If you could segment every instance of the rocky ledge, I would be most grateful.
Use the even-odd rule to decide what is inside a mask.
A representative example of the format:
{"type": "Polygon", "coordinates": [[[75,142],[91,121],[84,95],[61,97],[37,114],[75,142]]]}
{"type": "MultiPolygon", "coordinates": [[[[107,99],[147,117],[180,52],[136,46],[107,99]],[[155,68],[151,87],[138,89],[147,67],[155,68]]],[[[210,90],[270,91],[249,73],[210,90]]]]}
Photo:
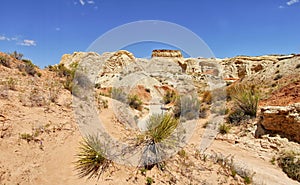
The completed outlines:
{"type": "Polygon", "coordinates": [[[296,103],[286,106],[269,106],[261,107],[261,110],[259,114],[258,128],[256,132],[256,137],[260,137],[262,135],[267,133],[272,134],[278,134],[289,139],[290,140],[300,143],[300,134],[299,136],[300,130],[300,103],[296,103]]]}

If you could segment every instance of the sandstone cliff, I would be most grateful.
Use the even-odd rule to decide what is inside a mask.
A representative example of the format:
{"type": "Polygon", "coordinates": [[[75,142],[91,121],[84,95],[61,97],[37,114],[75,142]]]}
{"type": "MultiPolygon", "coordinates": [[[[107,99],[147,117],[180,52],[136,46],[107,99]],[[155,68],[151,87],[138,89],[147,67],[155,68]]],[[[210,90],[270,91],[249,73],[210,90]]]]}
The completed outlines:
{"type": "Polygon", "coordinates": [[[152,58],[155,57],[177,57],[181,58],[183,57],[181,51],[177,50],[168,50],[162,49],[164,50],[153,50],[152,53],[152,58]]]}

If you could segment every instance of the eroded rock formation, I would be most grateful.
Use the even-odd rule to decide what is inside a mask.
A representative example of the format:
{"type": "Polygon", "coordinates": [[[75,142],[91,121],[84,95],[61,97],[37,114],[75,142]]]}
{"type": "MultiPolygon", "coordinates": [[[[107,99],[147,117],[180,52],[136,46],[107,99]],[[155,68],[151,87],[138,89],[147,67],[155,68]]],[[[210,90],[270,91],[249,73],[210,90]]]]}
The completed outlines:
{"type": "Polygon", "coordinates": [[[181,58],[183,57],[181,51],[177,50],[170,50],[162,49],[160,50],[153,50],[152,53],[152,58],[155,57],[177,57],[181,58]]]}
{"type": "Polygon", "coordinates": [[[261,130],[256,131],[256,137],[260,137],[264,133],[260,131],[264,129],[266,134],[267,133],[278,134],[289,139],[290,140],[295,141],[300,143],[300,103],[297,103],[286,106],[268,106],[262,107],[259,115],[259,119],[258,124],[260,128],[261,130]]]}
{"type": "Polygon", "coordinates": [[[112,54],[109,59],[105,61],[104,66],[104,72],[107,73],[117,73],[121,72],[122,69],[126,66],[133,62],[135,62],[135,58],[133,54],[129,52],[124,50],[120,50],[112,54]]]}

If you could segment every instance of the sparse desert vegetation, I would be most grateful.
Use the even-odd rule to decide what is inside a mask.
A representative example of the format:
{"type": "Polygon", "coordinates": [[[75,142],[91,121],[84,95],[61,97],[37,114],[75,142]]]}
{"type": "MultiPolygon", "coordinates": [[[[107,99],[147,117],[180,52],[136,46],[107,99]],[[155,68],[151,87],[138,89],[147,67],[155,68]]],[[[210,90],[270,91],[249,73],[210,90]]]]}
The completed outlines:
{"type": "MultiPolygon", "coordinates": [[[[262,65],[255,70],[250,71],[255,74],[248,74],[249,70],[242,70],[245,76],[242,81],[237,80],[224,88],[219,88],[209,91],[204,81],[196,78],[204,74],[186,71],[195,76],[198,94],[193,96],[186,93],[181,94],[170,89],[175,88],[166,83],[160,86],[156,84],[152,87],[146,83],[138,84],[138,88],[104,86],[108,84],[95,85],[94,104],[97,111],[103,120],[103,127],[116,138],[124,142],[129,142],[132,146],[146,150],[155,156],[160,153],[153,150],[161,143],[169,149],[175,149],[178,145],[178,150],[168,159],[151,163],[152,157],[139,162],[139,166],[126,166],[118,164],[105,155],[106,148],[101,140],[95,136],[82,137],[73,112],[75,108],[72,104],[72,92],[75,97],[73,81],[78,63],[73,64],[67,63],[49,66],[45,69],[39,69],[29,60],[22,57],[16,53],[12,55],[1,54],[0,67],[1,73],[0,90],[0,134],[1,146],[0,177],[0,184],[8,184],[12,182],[28,184],[58,184],[62,182],[66,184],[168,184],[255,184],[261,179],[269,179],[265,184],[274,184],[274,180],[296,185],[299,180],[298,153],[281,152],[290,149],[299,149],[299,144],[288,140],[278,133],[265,131],[256,138],[257,122],[263,120],[260,106],[271,105],[277,105],[273,103],[284,98],[284,102],[298,102],[297,98],[299,73],[289,71],[294,78],[288,78],[281,62],[277,62],[268,80],[275,83],[277,90],[268,91],[270,86],[264,86],[253,82],[250,75],[257,75],[256,79],[265,78],[268,69],[262,65]],[[137,124],[144,119],[147,126],[143,131],[129,127],[122,120],[127,121],[131,119],[119,110],[120,115],[115,115],[113,111],[117,107],[112,103],[116,100],[127,106],[137,124]],[[195,128],[191,137],[184,146],[179,146],[188,132],[182,125],[193,121],[195,128]],[[216,132],[214,138],[207,141],[208,147],[203,150],[199,145],[202,140],[205,144],[206,132],[210,138],[210,132],[216,132]],[[152,110],[151,106],[157,106],[160,113],[147,117],[152,110]],[[219,124],[213,117],[225,117],[219,124]],[[43,169],[47,170],[48,177],[45,179],[43,169]],[[280,63],[280,71],[276,74],[277,68],[280,63]],[[152,102],[151,97],[160,99],[152,102]],[[265,170],[258,170],[261,165],[265,170]],[[49,183],[47,178],[54,179],[49,183]],[[276,80],[278,74],[283,75],[276,80]],[[267,97],[265,92],[270,93],[267,97]],[[251,162],[246,161],[251,158],[251,162]]],[[[232,64],[226,64],[235,67],[235,62],[242,59],[233,59],[232,64]]],[[[298,70],[291,61],[290,69],[298,70]]],[[[119,56],[113,60],[126,60],[119,56]]],[[[289,65],[289,59],[285,59],[285,65],[289,65]]],[[[94,85],[82,83],[82,87],[94,85]]],[[[88,81],[84,77],[77,80],[88,81]]],[[[250,69],[256,67],[248,64],[250,69]]],[[[77,57],[75,61],[81,61],[77,57]]],[[[81,56],[77,54],[72,57],[81,56]]],[[[280,106],[285,105],[281,102],[280,106]]]]}
{"type": "Polygon", "coordinates": [[[299,157],[300,155],[292,151],[288,151],[290,152],[284,152],[277,158],[278,164],[287,175],[291,178],[296,180],[300,182],[300,159],[299,157]]]}

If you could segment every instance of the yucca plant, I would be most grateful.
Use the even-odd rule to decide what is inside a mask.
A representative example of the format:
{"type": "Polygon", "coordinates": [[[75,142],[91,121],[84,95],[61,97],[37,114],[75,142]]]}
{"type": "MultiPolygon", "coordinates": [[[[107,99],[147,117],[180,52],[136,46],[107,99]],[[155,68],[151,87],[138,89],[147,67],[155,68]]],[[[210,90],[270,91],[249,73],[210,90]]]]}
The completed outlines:
{"type": "Polygon", "coordinates": [[[163,158],[166,153],[164,153],[170,149],[175,148],[177,138],[173,137],[173,135],[179,123],[180,122],[170,114],[153,114],[147,122],[147,130],[143,134],[138,136],[137,141],[137,146],[140,146],[144,148],[141,164],[144,168],[149,169],[156,165],[158,168],[163,170],[165,165],[162,161],[163,158]]]}
{"type": "Polygon", "coordinates": [[[259,95],[258,91],[256,90],[254,85],[248,85],[250,86],[244,85],[238,85],[234,87],[231,93],[231,96],[235,103],[238,107],[240,109],[244,112],[245,115],[249,115],[250,117],[254,117],[256,116],[257,108],[260,96],[259,95]]]}
{"type": "Polygon", "coordinates": [[[80,152],[75,156],[78,158],[75,162],[75,168],[78,172],[78,174],[80,178],[87,177],[88,179],[93,178],[99,178],[103,172],[105,172],[112,163],[112,161],[108,159],[104,156],[104,153],[102,145],[98,137],[91,136],[87,136],[80,144],[80,152]]]}
{"type": "Polygon", "coordinates": [[[146,136],[154,143],[158,143],[168,138],[174,131],[177,128],[178,124],[178,120],[174,118],[173,117],[171,114],[156,114],[152,116],[151,116],[147,123],[147,127],[148,131],[146,132],[146,136]]]}

